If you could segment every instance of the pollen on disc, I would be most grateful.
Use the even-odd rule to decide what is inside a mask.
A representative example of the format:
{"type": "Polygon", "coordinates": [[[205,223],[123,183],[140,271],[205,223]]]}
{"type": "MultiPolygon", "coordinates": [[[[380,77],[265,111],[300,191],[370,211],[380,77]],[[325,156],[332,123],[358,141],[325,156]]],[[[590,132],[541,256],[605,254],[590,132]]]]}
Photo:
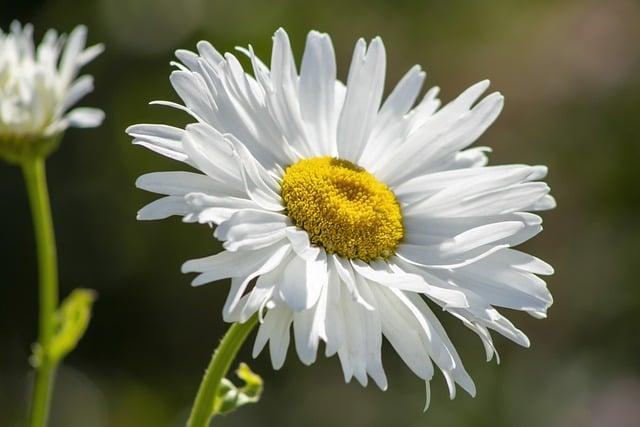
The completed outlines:
{"type": "Polygon", "coordinates": [[[404,234],[401,209],[392,191],[383,183],[377,180],[372,174],[348,161],[327,157],[316,157],[301,160],[287,168],[281,184],[281,193],[288,215],[296,226],[306,231],[312,243],[322,247],[329,253],[335,253],[343,257],[368,261],[387,258],[393,255],[404,234]]]}

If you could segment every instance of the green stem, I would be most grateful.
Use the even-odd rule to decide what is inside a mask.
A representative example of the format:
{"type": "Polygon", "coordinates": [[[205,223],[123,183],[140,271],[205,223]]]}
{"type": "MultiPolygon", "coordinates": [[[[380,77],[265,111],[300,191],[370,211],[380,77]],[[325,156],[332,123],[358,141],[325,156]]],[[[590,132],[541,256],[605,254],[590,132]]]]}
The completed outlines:
{"type": "Polygon", "coordinates": [[[29,427],[44,427],[47,422],[53,378],[55,373],[56,363],[49,358],[47,352],[48,347],[55,330],[55,314],[58,303],[58,280],[56,246],[47,186],[44,157],[36,157],[24,160],[22,166],[32,213],[37,252],[39,275],[39,328],[38,341],[41,357],[36,368],[36,376],[29,418],[29,427]]]}
{"type": "Polygon", "coordinates": [[[254,315],[244,323],[234,323],[225,334],[218,347],[215,351],[208,366],[201,383],[193,405],[190,417],[187,423],[187,427],[208,427],[211,419],[215,415],[214,406],[215,399],[220,382],[226,375],[241,346],[257,322],[257,315],[254,315]]]}

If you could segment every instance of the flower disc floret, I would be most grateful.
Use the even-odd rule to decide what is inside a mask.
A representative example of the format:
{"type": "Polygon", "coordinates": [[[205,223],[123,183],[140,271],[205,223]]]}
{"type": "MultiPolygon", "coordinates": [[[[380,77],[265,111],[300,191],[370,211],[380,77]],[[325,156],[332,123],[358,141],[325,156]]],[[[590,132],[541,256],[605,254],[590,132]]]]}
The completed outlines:
{"type": "Polygon", "coordinates": [[[322,247],[329,253],[335,253],[346,258],[372,261],[380,258],[385,259],[393,255],[404,234],[401,209],[392,191],[385,185],[364,169],[348,161],[329,157],[317,157],[301,160],[287,168],[281,184],[281,193],[288,215],[296,225],[307,232],[311,242],[322,247]]]}

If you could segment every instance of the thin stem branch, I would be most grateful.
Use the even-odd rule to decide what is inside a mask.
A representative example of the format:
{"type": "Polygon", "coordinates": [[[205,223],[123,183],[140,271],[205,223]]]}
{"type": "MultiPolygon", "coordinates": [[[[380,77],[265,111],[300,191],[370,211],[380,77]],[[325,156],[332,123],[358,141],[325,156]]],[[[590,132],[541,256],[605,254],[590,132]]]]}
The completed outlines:
{"type": "Polygon", "coordinates": [[[216,349],[206,370],[195,399],[187,427],[208,427],[211,419],[215,415],[214,406],[215,399],[220,382],[226,375],[239,350],[249,334],[257,322],[257,315],[255,315],[244,323],[234,323],[229,329],[222,339],[217,349],[216,349]]]}
{"type": "Polygon", "coordinates": [[[32,213],[37,252],[39,277],[39,324],[38,343],[40,347],[42,356],[36,369],[36,376],[29,418],[29,427],[44,427],[47,422],[51,396],[51,392],[56,365],[47,355],[47,349],[55,330],[55,314],[58,303],[58,280],[56,247],[47,184],[44,158],[36,157],[25,160],[22,165],[32,213]]]}

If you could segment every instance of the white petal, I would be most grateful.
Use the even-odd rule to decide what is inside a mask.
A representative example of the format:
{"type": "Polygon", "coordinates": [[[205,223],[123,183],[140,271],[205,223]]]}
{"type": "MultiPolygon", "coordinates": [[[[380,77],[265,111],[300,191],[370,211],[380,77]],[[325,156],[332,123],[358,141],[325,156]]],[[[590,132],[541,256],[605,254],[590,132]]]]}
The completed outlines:
{"type": "Polygon", "coordinates": [[[87,27],[80,25],[75,27],[69,35],[63,52],[60,61],[59,74],[60,72],[60,80],[65,87],[67,85],[72,81],[76,74],[79,67],[78,60],[79,56],[84,48],[86,42],[87,32],[87,27]]]}
{"type": "Polygon", "coordinates": [[[425,347],[419,332],[420,328],[418,322],[413,315],[391,292],[380,287],[372,287],[380,304],[383,308],[380,312],[382,330],[385,336],[401,358],[414,373],[422,379],[428,380],[432,378],[434,371],[433,366],[428,356],[428,351],[425,347]]]}
{"type": "Polygon", "coordinates": [[[382,160],[392,147],[405,138],[410,129],[410,121],[404,117],[414,103],[426,76],[419,66],[414,66],[406,73],[387,98],[378,112],[375,124],[365,150],[363,152],[358,164],[368,169],[375,170],[375,165],[382,160]]]}
{"type": "Polygon", "coordinates": [[[273,270],[259,276],[255,285],[248,295],[243,296],[241,300],[238,304],[239,310],[237,321],[243,322],[247,320],[255,313],[262,309],[271,298],[274,291],[275,285],[280,278],[284,267],[280,265],[273,270]],[[246,298],[243,305],[241,301],[246,298]]]}
{"type": "Polygon", "coordinates": [[[164,219],[174,215],[184,215],[189,212],[189,208],[183,196],[168,196],[156,200],[150,203],[138,211],[137,216],[137,220],[153,220],[164,219]]]}
{"type": "Polygon", "coordinates": [[[410,130],[413,131],[419,128],[430,119],[442,103],[437,97],[441,88],[436,86],[429,89],[425,94],[420,102],[412,111],[410,117],[411,126],[410,130]]]}
{"type": "Polygon", "coordinates": [[[360,260],[351,260],[351,265],[356,273],[371,281],[384,285],[404,290],[415,292],[425,292],[428,286],[424,280],[419,276],[408,273],[404,273],[400,271],[396,272],[392,271],[385,261],[375,261],[370,263],[366,263],[360,260]]]}
{"type": "Polygon", "coordinates": [[[455,154],[455,156],[447,162],[449,168],[453,169],[464,168],[478,168],[486,166],[489,161],[487,153],[493,152],[490,147],[482,146],[478,146],[463,150],[455,154]]]}
{"type": "Polygon", "coordinates": [[[308,309],[316,303],[323,289],[328,284],[328,277],[326,255],[322,250],[319,254],[317,259],[305,259],[298,257],[293,257],[289,264],[285,269],[279,289],[279,295],[292,311],[297,312],[308,309]]]}
{"type": "Polygon", "coordinates": [[[324,286],[317,303],[311,308],[300,312],[294,313],[294,332],[296,349],[300,359],[304,363],[308,365],[312,364],[316,358],[319,340],[326,339],[325,325],[324,324],[326,316],[327,296],[327,286],[324,286]]]}
{"type": "MultiPolygon", "coordinates": [[[[475,384],[464,368],[461,360],[443,327],[424,301],[419,295],[397,291],[393,291],[402,301],[406,303],[404,296],[408,299],[408,307],[413,311],[414,307],[423,317],[430,329],[431,335],[427,335],[430,351],[430,355],[446,377],[448,382],[451,379],[457,383],[472,396],[475,396],[476,391],[475,384]],[[453,368],[448,368],[449,358],[452,358],[453,364],[453,368]]],[[[455,395],[455,387],[450,384],[450,393],[452,399],[455,395]]]]}
{"type": "Polygon", "coordinates": [[[388,125],[392,125],[394,120],[400,120],[406,114],[407,114],[414,103],[426,77],[426,73],[421,70],[420,66],[416,65],[406,73],[386,99],[378,113],[376,126],[382,129],[388,125]]]}
{"type": "Polygon", "coordinates": [[[192,281],[192,286],[198,286],[226,278],[238,278],[242,279],[237,285],[237,289],[230,291],[229,312],[238,300],[249,281],[260,275],[275,269],[289,252],[288,246],[284,245],[276,246],[243,253],[225,251],[212,256],[188,261],[183,264],[182,272],[202,272],[192,281]],[[241,294],[232,296],[232,293],[237,294],[241,294]]]}
{"type": "MultiPolygon", "coordinates": [[[[212,223],[219,224],[230,219],[234,214],[240,210],[249,209],[255,210],[261,208],[256,203],[248,199],[229,196],[214,196],[209,194],[199,193],[188,193],[185,197],[186,202],[193,210],[182,219],[186,222],[212,223]]],[[[217,189],[216,193],[224,194],[228,192],[221,189],[217,189]]]]}
{"type": "Polygon", "coordinates": [[[287,227],[286,232],[287,237],[291,244],[293,249],[300,257],[306,259],[308,258],[315,259],[318,255],[321,249],[316,246],[311,244],[307,232],[299,229],[296,227],[287,227]]]}
{"type": "Polygon", "coordinates": [[[415,211],[429,212],[433,216],[446,216],[453,217],[493,215],[505,214],[524,210],[531,205],[545,196],[550,190],[547,184],[540,182],[527,182],[520,184],[512,185],[483,192],[479,189],[476,193],[465,197],[463,194],[453,195],[453,187],[448,188],[428,199],[406,210],[410,212],[415,211]]]}
{"type": "Polygon", "coordinates": [[[188,156],[184,153],[181,140],[184,130],[173,127],[164,125],[142,124],[130,126],[126,130],[127,134],[134,137],[133,144],[141,145],[151,150],[170,158],[184,162],[188,160],[188,156]]]}
{"type": "MultiPolygon", "coordinates": [[[[275,245],[265,249],[266,256],[263,254],[259,260],[254,259],[255,265],[250,269],[244,268],[242,273],[250,272],[239,276],[234,272],[235,277],[232,276],[231,287],[223,308],[223,319],[228,322],[232,320],[238,308],[241,299],[244,295],[250,283],[261,275],[271,272],[286,262],[287,258],[290,253],[290,249],[288,245],[275,245]]],[[[198,280],[208,280],[207,274],[215,274],[215,272],[208,272],[202,274],[194,279],[193,285],[196,285],[198,280]],[[204,279],[200,278],[204,275],[204,279]]],[[[247,255],[254,253],[258,251],[248,251],[247,255]]]]}
{"type": "Polygon", "coordinates": [[[331,40],[327,34],[322,34],[312,30],[308,35],[301,66],[299,85],[301,115],[309,130],[309,134],[314,137],[314,144],[317,144],[316,155],[330,155],[335,156],[337,153],[335,137],[336,133],[337,117],[334,107],[335,102],[334,95],[335,90],[336,70],[335,54],[331,40]]]}
{"type": "Polygon", "coordinates": [[[292,319],[292,313],[285,308],[277,309],[274,309],[277,319],[276,327],[273,334],[270,339],[269,346],[273,368],[277,370],[283,366],[290,341],[290,326],[292,319]]]}
{"type": "Polygon", "coordinates": [[[554,273],[553,267],[544,261],[533,256],[513,249],[504,249],[493,255],[490,259],[493,262],[499,262],[522,271],[543,275],[550,275],[554,273]]]}
{"type": "Polygon", "coordinates": [[[357,163],[365,147],[371,133],[383,93],[386,64],[386,56],[384,46],[380,37],[375,37],[365,52],[366,43],[361,39],[357,42],[354,52],[347,82],[347,91],[341,114],[338,121],[337,136],[338,157],[357,163]]]}
{"type": "Polygon", "coordinates": [[[199,169],[217,182],[223,183],[231,188],[236,189],[235,195],[244,195],[243,185],[238,161],[237,161],[229,144],[220,133],[210,126],[203,124],[189,124],[184,132],[182,143],[185,151],[189,157],[197,167],[199,169]]]}
{"type": "Polygon", "coordinates": [[[404,244],[399,245],[397,252],[403,259],[409,260],[414,264],[426,266],[447,265],[454,265],[465,259],[470,260],[481,255],[487,256],[501,244],[500,240],[514,235],[526,227],[522,222],[514,221],[507,221],[479,226],[459,234],[440,243],[426,245],[404,244]],[[492,244],[496,246],[486,246],[492,244]]]}
{"type": "Polygon", "coordinates": [[[202,78],[198,74],[188,71],[173,71],[170,76],[171,83],[176,91],[187,107],[203,120],[211,119],[215,114],[210,100],[207,95],[208,91],[205,83],[202,78]]]}
{"type": "Polygon", "coordinates": [[[243,209],[232,215],[229,220],[222,222],[215,230],[214,236],[224,242],[224,248],[230,251],[245,250],[252,250],[271,245],[285,238],[285,231],[289,221],[287,216],[272,212],[250,209],[243,209]]]}
{"type": "Polygon", "coordinates": [[[396,153],[388,157],[387,162],[374,172],[379,179],[383,180],[389,185],[396,185],[423,174],[425,170],[434,169],[437,165],[472,143],[490,126],[500,113],[505,99],[499,93],[493,93],[484,99],[470,111],[453,122],[439,133],[429,123],[425,123],[422,127],[411,134],[406,142],[396,149],[396,153]]]}
{"type": "Polygon", "coordinates": [[[544,197],[536,201],[530,206],[529,206],[524,210],[536,211],[540,211],[554,209],[557,205],[556,201],[554,197],[550,195],[545,195],[544,197]]]}
{"type": "Polygon", "coordinates": [[[65,111],[94,89],[93,76],[85,75],[76,80],[67,91],[65,98],[60,108],[61,113],[65,111]]]}
{"type": "Polygon", "coordinates": [[[371,301],[373,310],[369,310],[345,294],[341,299],[344,316],[345,340],[339,353],[345,375],[352,372],[361,385],[366,386],[368,381],[367,375],[371,375],[382,390],[386,389],[387,383],[381,361],[381,323],[375,299],[368,286],[361,278],[357,278],[357,284],[358,292],[364,295],[371,301]]]}
{"type": "MultiPolygon", "coordinates": [[[[345,338],[344,325],[344,318],[341,305],[342,284],[336,270],[333,266],[333,263],[329,263],[329,280],[327,286],[327,305],[326,310],[327,314],[325,318],[326,342],[326,349],[325,353],[327,357],[331,356],[337,352],[342,346],[345,338]]],[[[350,376],[345,371],[345,382],[350,376]]]]}
{"type": "Polygon", "coordinates": [[[347,260],[333,253],[330,258],[332,262],[332,265],[340,279],[345,285],[352,299],[356,302],[369,310],[373,310],[373,306],[362,297],[356,285],[356,280],[351,263],[347,260]]]}
{"type": "Polygon", "coordinates": [[[400,273],[404,275],[408,273],[413,275],[417,275],[421,277],[425,283],[425,288],[421,293],[427,296],[431,299],[441,302],[445,308],[454,307],[468,307],[469,303],[466,298],[465,294],[449,283],[431,274],[424,268],[412,265],[395,256],[389,260],[389,270],[395,274],[400,273]]]}
{"type": "Polygon", "coordinates": [[[161,194],[183,196],[192,192],[210,192],[216,190],[214,182],[205,175],[188,172],[174,171],[176,172],[159,172],[146,174],[139,177],[136,181],[136,187],[152,192],[161,194]]]}
{"type": "Polygon", "coordinates": [[[499,260],[494,260],[492,255],[474,264],[458,269],[451,280],[459,286],[468,288],[481,297],[488,303],[492,305],[525,311],[539,312],[544,314],[554,301],[544,281],[533,274],[514,269],[499,260]]]}
{"type": "Polygon", "coordinates": [[[103,52],[105,48],[103,44],[100,43],[87,48],[78,55],[77,62],[77,67],[82,67],[90,62],[103,52]]]}
{"type": "Polygon", "coordinates": [[[496,244],[501,244],[513,247],[521,244],[538,234],[542,229],[541,222],[542,224],[542,219],[537,215],[526,212],[517,212],[510,215],[518,218],[525,226],[523,229],[511,236],[506,237],[496,242],[496,244]]]}
{"type": "Polygon", "coordinates": [[[104,112],[101,110],[93,108],[80,107],[72,110],[65,116],[64,120],[67,121],[70,127],[87,128],[96,127],[100,125],[104,119],[104,112]]]}
{"type": "MultiPolygon", "coordinates": [[[[175,50],[175,55],[184,65],[181,69],[195,71],[199,68],[198,64],[198,60],[199,56],[193,52],[187,50],[181,49],[175,50]]],[[[181,64],[176,63],[176,66],[180,66],[181,64]]]]}
{"type": "Polygon", "coordinates": [[[242,143],[230,135],[225,136],[233,145],[235,157],[238,159],[242,167],[242,176],[245,189],[253,200],[265,209],[275,211],[284,211],[283,202],[279,194],[279,185],[276,179],[266,170],[262,166],[242,143]]]}
{"type": "Polygon", "coordinates": [[[456,368],[456,362],[453,346],[449,342],[445,332],[443,336],[434,326],[434,321],[439,324],[429,309],[419,296],[415,295],[416,299],[409,299],[413,294],[391,289],[393,294],[409,311],[416,320],[422,333],[422,338],[426,340],[427,347],[430,356],[441,370],[452,370],[456,368]],[[421,304],[415,304],[420,300],[421,304]]]}
{"type": "Polygon", "coordinates": [[[260,325],[254,346],[253,352],[254,358],[258,355],[268,340],[273,368],[277,370],[283,366],[290,340],[290,327],[292,319],[292,312],[284,306],[278,306],[268,311],[263,323],[260,325]]]}
{"type": "Polygon", "coordinates": [[[197,45],[198,52],[201,56],[203,58],[214,67],[224,60],[223,56],[207,41],[199,41],[197,45]]]}
{"type": "MultiPolygon", "coordinates": [[[[514,325],[481,297],[469,289],[460,288],[465,294],[469,302],[469,307],[465,308],[451,308],[447,311],[457,316],[462,316],[472,323],[476,323],[494,330],[518,344],[528,348],[530,344],[529,340],[525,334],[514,326],[514,325]]],[[[434,272],[439,275],[444,274],[444,270],[434,272]]],[[[443,279],[450,280],[450,276],[445,276],[443,279]]]]}
{"type": "Polygon", "coordinates": [[[276,119],[280,129],[288,143],[299,153],[307,158],[315,155],[315,144],[308,139],[302,117],[298,91],[298,78],[289,40],[287,33],[281,28],[275,32],[273,39],[273,46],[271,62],[270,83],[265,89],[267,95],[266,100],[270,111],[276,119]]]}
{"type": "Polygon", "coordinates": [[[513,165],[502,165],[479,168],[463,168],[425,174],[406,181],[394,188],[394,194],[405,203],[409,203],[425,199],[444,189],[455,187],[450,193],[456,193],[463,197],[470,196],[474,193],[480,193],[489,189],[494,189],[516,183],[543,178],[547,168],[540,166],[513,165]],[[501,178],[509,179],[503,184],[497,180],[501,178]],[[486,182],[488,186],[482,185],[486,182]]]}

